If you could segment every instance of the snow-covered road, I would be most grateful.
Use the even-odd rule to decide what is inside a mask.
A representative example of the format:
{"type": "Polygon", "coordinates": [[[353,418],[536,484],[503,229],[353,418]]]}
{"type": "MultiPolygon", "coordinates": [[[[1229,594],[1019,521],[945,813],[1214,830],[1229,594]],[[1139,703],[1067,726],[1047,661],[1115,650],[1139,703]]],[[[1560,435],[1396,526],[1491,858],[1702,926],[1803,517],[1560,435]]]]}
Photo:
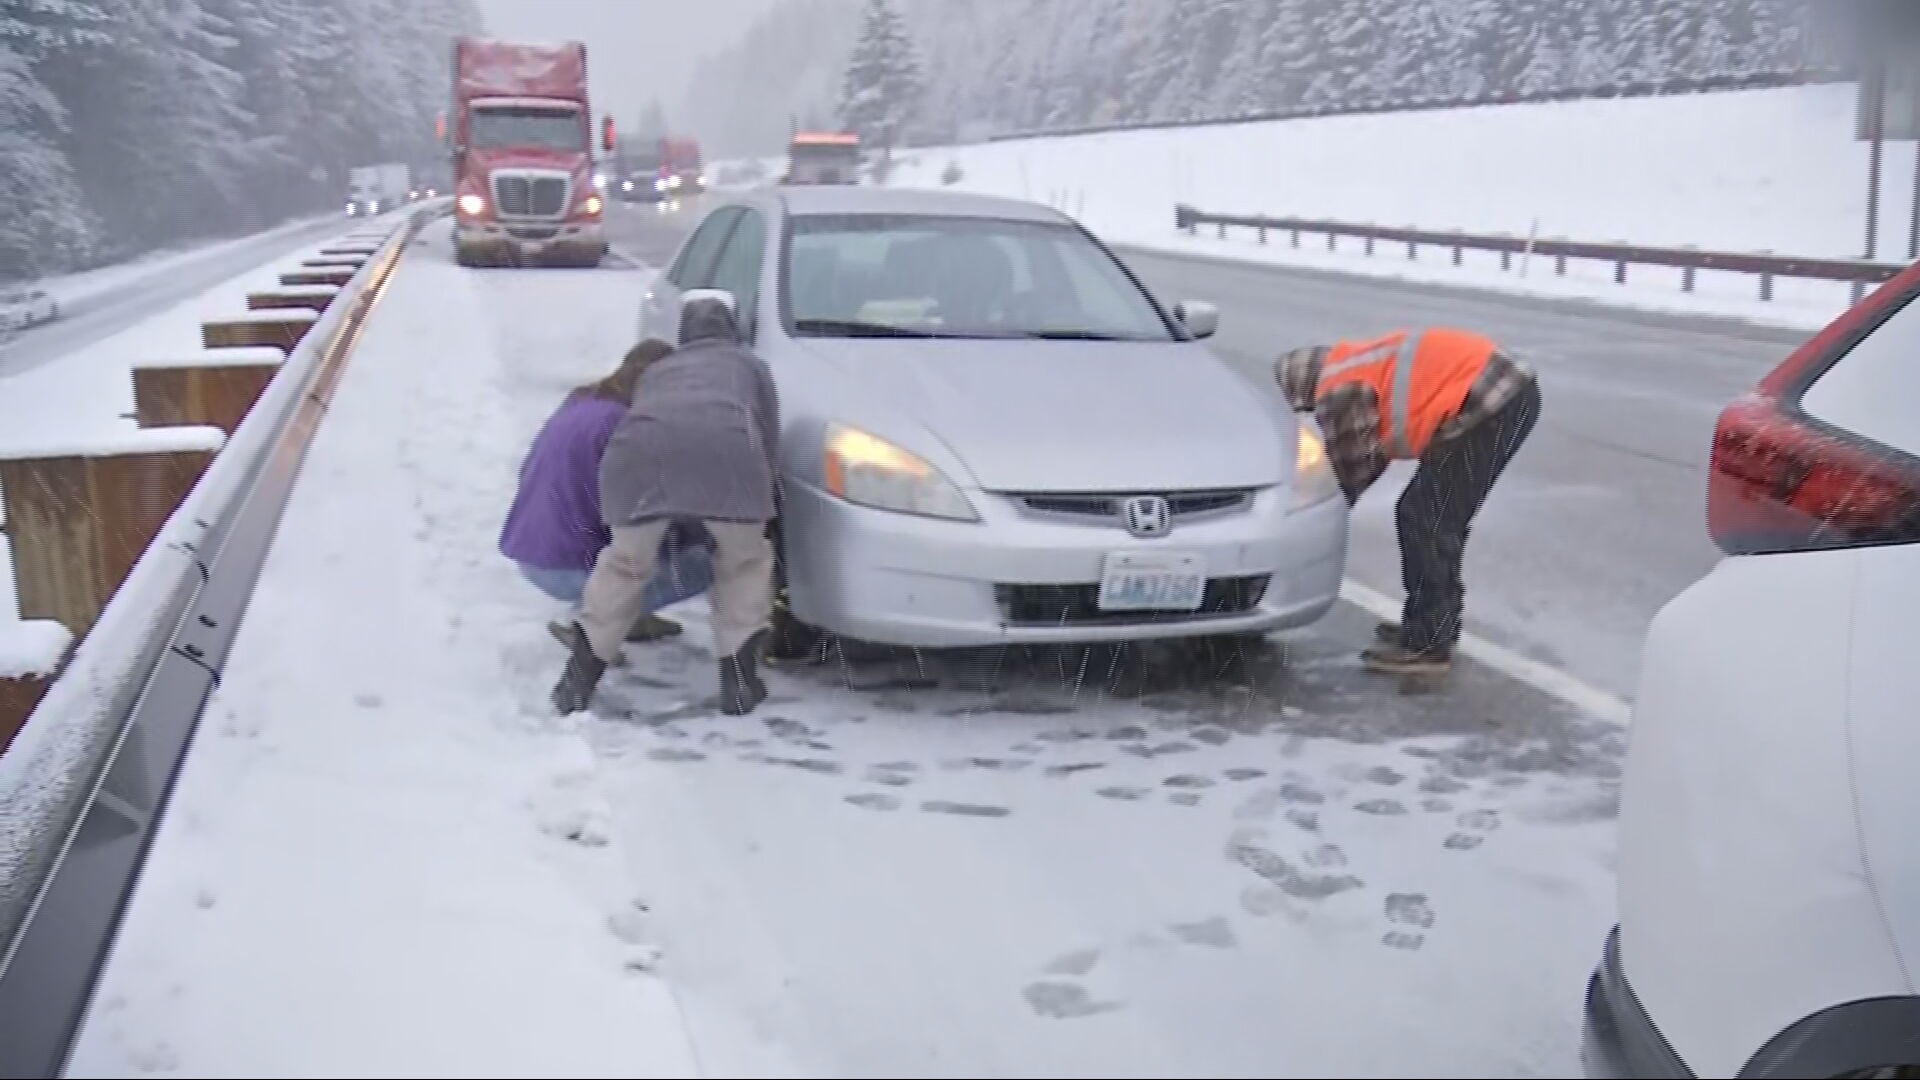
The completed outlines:
{"type": "Polygon", "coordinates": [[[1411,695],[1356,668],[1372,618],[1350,607],[1214,678],[1181,653],[1043,653],[997,667],[965,654],[914,665],[882,658],[771,673],[771,702],[745,720],[716,716],[702,602],[685,605],[686,637],[633,650],[589,717],[558,723],[544,701],[561,656],[541,626],[556,612],[495,555],[494,542],[526,441],[566,389],[607,369],[628,343],[644,271],[463,271],[451,265],[443,223],[414,247],[374,315],[312,452],[132,907],[70,1075],[1401,1076],[1573,1075],[1583,981],[1612,915],[1610,825],[1622,732],[1473,663],[1440,692],[1411,695]]]}

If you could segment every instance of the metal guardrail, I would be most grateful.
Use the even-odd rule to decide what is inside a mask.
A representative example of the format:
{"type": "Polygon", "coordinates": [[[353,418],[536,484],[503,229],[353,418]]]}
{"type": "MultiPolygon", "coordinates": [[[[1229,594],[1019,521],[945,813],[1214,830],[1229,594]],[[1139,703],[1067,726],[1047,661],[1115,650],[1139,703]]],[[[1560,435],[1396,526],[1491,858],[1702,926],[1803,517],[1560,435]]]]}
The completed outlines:
{"type": "Polygon", "coordinates": [[[1299,248],[1302,234],[1325,235],[1329,250],[1335,250],[1339,238],[1361,239],[1369,256],[1379,241],[1406,245],[1408,259],[1415,260],[1423,247],[1449,249],[1453,266],[1461,265],[1466,250],[1500,253],[1502,270],[1510,269],[1513,255],[1553,259],[1555,274],[1565,276],[1568,259],[1613,263],[1615,283],[1626,284],[1629,265],[1663,266],[1682,270],[1682,291],[1694,292],[1698,270],[1753,274],[1759,278],[1759,298],[1773,300],[1775,279],[1782,277],[1852,283],[1857,287],[1885,282],[1903,272],[1907,266],[1858,260],[1806,258],[1776,255],[1769,252],[1742,253],[1684,248],[1663,248],[1619,242],[1597,242],[1480,234],[1313,219],[1215,213],[1179,204],[1175,208],[1175,227],[1192,234],[1202,225],[1214,225],[1223,239],[1229,227],[1252,229],[1263,244],[1271,232],[1285,233],[1292,247],[1299,248]]]}
{"type": "Polygon", "coordinates": [[[0,1077],[55,1077],[63,1072],[205,704],[213,693],[302,462],[344,370],[344,363],[402,252],[423,224],[448,210],[443,203],[416,210],[385,242],[307,335],[123,584],[30,721],[66,725],[57,738],[42,739],[26,760],[9,761],[8,780],[49,768],[53,774],[0,792],[0,934],[0,1077]]]}

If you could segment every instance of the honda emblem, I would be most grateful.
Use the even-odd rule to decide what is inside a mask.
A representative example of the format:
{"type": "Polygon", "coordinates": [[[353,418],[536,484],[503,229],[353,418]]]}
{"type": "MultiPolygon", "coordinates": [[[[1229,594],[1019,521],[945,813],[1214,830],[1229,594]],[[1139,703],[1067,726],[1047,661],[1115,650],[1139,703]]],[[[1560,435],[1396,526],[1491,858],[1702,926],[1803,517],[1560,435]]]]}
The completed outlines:
{"type": "Polygon", "coordinates": [[[1129,497],[1122,503],[1122,515],[1124,524],[1128,531],[1137,537],[1152,537],[1164,535],[1171,529],[1171,514],[1169,504],[1165,498],[1155,495],[1129,497]]]}

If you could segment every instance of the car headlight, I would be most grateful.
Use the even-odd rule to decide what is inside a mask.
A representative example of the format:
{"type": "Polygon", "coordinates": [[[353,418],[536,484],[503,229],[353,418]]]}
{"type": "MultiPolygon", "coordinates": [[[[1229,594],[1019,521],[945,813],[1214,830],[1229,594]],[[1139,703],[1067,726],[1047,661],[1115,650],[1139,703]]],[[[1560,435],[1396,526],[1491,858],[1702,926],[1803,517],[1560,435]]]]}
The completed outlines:
{"type": "Polygon", "coordinates": [[[1315,505],[1338,494],[1340,490],[1338,480],[1331,466],[1322,437],[1304,416],[1299,419],[1293,506],[1297,508],[1315,505]]]}
{"type": "Polygon", "coordinates": [[[962,521],[979,521],[978,515],[955,484],[925,460],[864,431],[835,423],[828,426],[825,444],[825,474],[827,490],[846,501],[871,508],[962,521]]]}
{"type": "Polygon", "coordinates": [[[481,195],[470,192],[459,196],[457,203],[458,208],[461,213],[472,216],[477,216],[485,210],[485,200],[481,195]]]}
{"type": "Polygon", "coordinates": [[[630,192],[634,189],[634,185],[633,180],[630,179],[623,181],[622,186],[623,191],[630,192]]]}

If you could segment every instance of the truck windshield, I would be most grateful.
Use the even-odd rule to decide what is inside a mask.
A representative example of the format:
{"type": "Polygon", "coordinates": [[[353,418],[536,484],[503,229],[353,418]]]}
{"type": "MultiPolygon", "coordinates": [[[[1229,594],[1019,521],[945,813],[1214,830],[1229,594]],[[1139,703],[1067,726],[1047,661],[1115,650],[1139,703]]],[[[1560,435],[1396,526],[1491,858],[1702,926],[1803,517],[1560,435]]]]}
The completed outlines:
{"type": "Polygon", "coordinates": [[[475,110],[470,119],[469,145],[476,149],[534,148],[570,152],[584,151],[587,145],[586,132],[576,109],[529,106],[494,106],[475,110]]]}

